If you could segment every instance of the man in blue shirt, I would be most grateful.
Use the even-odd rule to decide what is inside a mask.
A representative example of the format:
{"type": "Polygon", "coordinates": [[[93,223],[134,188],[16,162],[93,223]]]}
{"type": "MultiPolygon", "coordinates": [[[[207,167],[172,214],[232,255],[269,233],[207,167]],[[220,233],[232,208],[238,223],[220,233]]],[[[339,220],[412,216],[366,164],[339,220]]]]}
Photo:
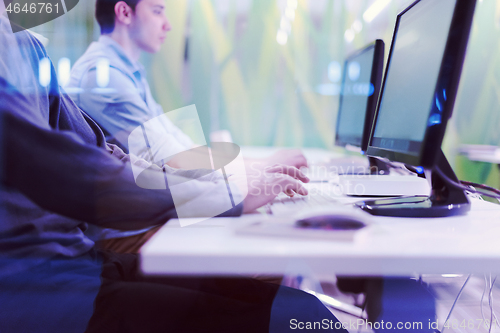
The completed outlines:
{"type": "MultiPolygon", "coordinates": [[[[131,169],[131,158],[117,147],[107,144],[100,129],[59,87],[53,66],[49,61],[52,80],[47,84],[40,83],[37,76],[41,63],[48,63],[47,53],[38,40],[24,30],[14,34],[4,12],[3,2],[0,4],[0,123],[0,332],[47,332],[260,332],[288,330],[290,320],[306,321],[337,320],[315,298],[299,291],[247,279],[169,278],[150,279],[139,275],[136,256],[96,251],[93,242],[83,234],[89,224],[128,230],[161,224],[176,215],[170,190],[146,190],[136,185],[131,169]]],[[[225,213],[229,215],[240,215],[242,210],[253,209],[269,198],[259,197],[256,202],[251,194],[242,204],[225,213]]],[[[285,177],[294,190],[303,193],[297,180],[285,177]]],[[[163,173],[161,168],[151,164],[150,173],[163,173]]],[[[207,182],[206,186],[216,191],[220,184],[207,182]]],[[[253,186],[267,186],[262,178],[253,186]]]]}
{"type": "MultiPolygon", "coordinates": [[[[128,136],[135,129],[149,120],[164,114],[163,108],[153,99],[146,77],[144,69],[139,60],[142,52],[157,53],[171,27],[165,15],[163,0],[96,0],[96,18],[101,28],[101,35],[98,41],[92,43],[84,54],[73,66],[68,88],[76,104],[91,116],[104,131],[108,142],[116,144],[128,152],[128,136]],[[99,77],[99,65],[109,66],[109,81],[99,77]]],[[[161,125],[165,137],[162,155],[173,156],[194,146],[193,141],[165,117],[161,125]]],[[[268,165],[280,163],[297,167],[308,166],[304,156],[297,150],[279,152],[260,163],[268,165]]],[[[173,158],[167,164],[177,168],[183,168],[183,161],[173,158]]]]}
{"type": "MultiPolygon", "coordinates": [[[[157,52],[170,26],[163,14],[163,2],[158,0],[154,1],[148,0],[144,2],[130,1],[131,6],[137,7],[137,16],[132,12],[132,8],[124,2],[110,1],[96,1],[96,17],[102,28],[102,34],[97,42],[92,43],[84,54],[75,64],[72,69],[70,82],[68,88],[76,104],[88,113],[104,130],[108,142],[116,144],[121,147],[124,151],[128,151],[128,136],[136,128],[149,120],[164,114],[161,107],[152,97],[143,66],[138,62],[141,49],[157,52]],[[110,19],[104,14],[111,9],[114,13],[113,3],[117,3],[116,5],[121,21],[125,21],[129,25],[118,23],[116,29],[105,24],[110,19]],[[100,61],[109,67],[109,82],[100,83],[97,78],[100,61]],[[138,22],[132,24],[133,19],[138,22]]],[[[193,141],[172,123],[168,120],[163,124],[165,132],[169,134],[168,146],[169,156],[189,149],[194,145],[193,141]]]]}

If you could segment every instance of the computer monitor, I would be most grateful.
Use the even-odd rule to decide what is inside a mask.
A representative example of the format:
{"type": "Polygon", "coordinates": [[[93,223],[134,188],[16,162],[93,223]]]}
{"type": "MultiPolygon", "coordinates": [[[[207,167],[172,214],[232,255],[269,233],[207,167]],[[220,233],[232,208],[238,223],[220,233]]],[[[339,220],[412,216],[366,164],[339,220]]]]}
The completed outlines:
{"type": "MultiPolygon", "coordinates": [[[[378,39],[373,42],[349,55],[345,61],[344,66],[339,103],[334,144],[350,151],[358,152],[365,154],[367,148],[379,96],[383,72],[384,54],[385,43],[378,39]]],[[[389,172],[387,165],[379,160],[369,157],[370,171],[371,174],[384,174],[389,172]]]]}
{"type": "Polygon", "coordinates": [[[379,95],[383,72],[384,50],[384,42],[381,40],[377,40],[348,56],[344,63],[344,67],[336,126],[335,145],[359,152],[366,152],[379,95]]]}
{"type": "Polygon", "coordinates": [[[357,205],[363,209],[375,215],[420,217],[443,216],[464,214],[471,208],[465,193],[442,151],[441,146],[447,123],[452,113],[472,22],[476,0],[417,0],[398,15],[376,115],[367,151],[367,155],[402,163],[412,166],[426,177],[430,182],[432,190],[429,197],[407,197],[394,199],[366,201],[357,205]]]}

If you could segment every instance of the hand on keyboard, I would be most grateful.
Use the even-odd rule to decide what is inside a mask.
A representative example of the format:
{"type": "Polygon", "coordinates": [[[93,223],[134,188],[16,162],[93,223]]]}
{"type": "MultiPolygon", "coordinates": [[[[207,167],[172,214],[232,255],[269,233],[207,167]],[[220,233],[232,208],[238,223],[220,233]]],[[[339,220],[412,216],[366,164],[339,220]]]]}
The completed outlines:
{"type": "Polygon", "coordinates": [[[308,182],[309,180],[300,170],[294,167],[280,164],[276,164],[265,169],[251,168],[247,174],[248,190],[248,194],[244,201],[244,212],[250,212],[272,201],[275,197],[281,193],[285,193],[289,196],[292,196],[296,193],[303,195],[307,195],[308,191],[302,186],[303,182],[308,182]]]}
{"type": "Polygon", "coordinates": [[[272,165],[276,164],[292,166],[296,168],[307,167],[308,165],[307,159],[305,157],[299,149],[284,149],[278,151],[268,158],[267,157],[268,165],[272,165]]]}
{"type": "Polygon", "coordinates": [[[319,207],[330,207],[333,205],[338,205],[338,190],[332,185],[324,183],[326,184],[308,184],[314,186],[309,186],[309,195],[305,196],[288,197],[283,193],[279,195],[265,207],[265,213],[277,216],[288,216],[293,215],[298,212],[302,212],[307,209],[319,207]]]}

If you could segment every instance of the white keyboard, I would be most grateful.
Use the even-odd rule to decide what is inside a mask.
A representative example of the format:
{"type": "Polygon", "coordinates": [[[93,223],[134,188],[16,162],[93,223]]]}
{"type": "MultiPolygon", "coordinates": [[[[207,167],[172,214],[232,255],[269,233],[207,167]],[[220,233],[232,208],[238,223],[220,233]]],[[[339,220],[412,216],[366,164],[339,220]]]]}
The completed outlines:
{"type": "Polygon", "coordinates": [[[265,206],[266,213],[278,216],[287,216],[300,211],[305,211],[306,209],[321,206],[329,206],[338,203],[337,198],[331,192],[322,191],[318,192],[313,192],[306,196],[295,195],[293,198],[291,198],[282,193],[272,202],[265,206]]]}

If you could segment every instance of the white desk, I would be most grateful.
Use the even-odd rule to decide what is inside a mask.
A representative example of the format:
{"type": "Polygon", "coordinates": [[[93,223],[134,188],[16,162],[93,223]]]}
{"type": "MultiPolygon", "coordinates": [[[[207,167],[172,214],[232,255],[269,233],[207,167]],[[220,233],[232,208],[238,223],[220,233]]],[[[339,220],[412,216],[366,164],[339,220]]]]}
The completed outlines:
{"type": "Polygon", "coordinates": [[[213,219],[188,227],[181,228],[176,220],[168,222],[141,250],[141,266],[144,274],[183,275],[283,274],[299,274],[320,277],[336,275],[358,275],[411,276],[416,274],[467,273],[485,273],[500,274],[500,206],[476,199],[472,200],[472,210],[467,216],[430,219],[370,217],[371,225],[359,232],[354,242],[292,239],[276,237],[263,237],[235,235],[234,227],[264,217],[251,215],[238,218],[225,218],[213,219]]]}
{"type": "Polygon", "coordinates": [[[467,157],[471,161],[483,162],[495,164],[500,164],[500,147],[496,146],[486,145],[463,145],[459,148],[459,152],[467,157]]]}

